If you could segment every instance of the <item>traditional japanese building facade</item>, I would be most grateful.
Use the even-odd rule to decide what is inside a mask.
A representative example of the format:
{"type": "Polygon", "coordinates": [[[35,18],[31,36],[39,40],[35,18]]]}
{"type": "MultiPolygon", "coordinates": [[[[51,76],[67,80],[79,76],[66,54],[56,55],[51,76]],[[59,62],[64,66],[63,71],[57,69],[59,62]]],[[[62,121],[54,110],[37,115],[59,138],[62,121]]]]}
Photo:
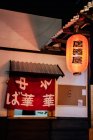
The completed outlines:
{"type": "MultiPolygon", "coordinates": [[[[1,39],[0,42],[1,47],[0,48],[0,57],[2,61],[0,63],[0,122],[1,134],[2,140],[8,140],[12,139],[17,140],[21,140],[19,139],[25,140],[29,139],[34,140],[40,138],[40,140],[47,140],[51,139],[53,140],[57,139],[58,140],[62,139],[65,140],[71,138],[72,140],[76,139],[77,140],[84,139],[82,140],[87,140],[88,138],[89,121],[88,114],[88,94],[87,90],[88,76],[87,70],[80,75],[75,76],[68,71],[66,64],[66,57],[61,55],[47,54],[41,53],[37,50],[37,46],[35,46],[36,51],[32,51],[28,49],[38,43],[33,43],[29,41],[28,37],[23,34],[19,31],[17,27],[14,23],[18,23],[17,19],[14,15],[14,22],[10,24],[8,24],[9,19],[5,19],[7,18],[6,12],[4,12],[2,18],[0,18],[1,39]],[[43,106],[45,110],[46,105],[49,110],[52,106],[54,111],[55,109],[55,114],[52,114],[53,118],[47,117],[47,115],[44,119],[40,118],[34,119],[33,117],[29,119],[25,118],[14,117],[13,111],[16,107],[22,109],[26,109],[26,107],[33,107],[35,93],[30,92],[31,94],[28,93],[29,89],[27,88],[35,79],[36,85],[31,86],[35,90],[40,90],[44,91],[42,95],[44,98],[43,106]],[[51,100],[45,100],[45,96],[51,95],[45,92],[50,86],[53,81],[53,88],[55,82],[56,84],[55,95],[54,92],[54,87],[51,94],[52,96],[51,100]],[[35,67],[35,69],[30,68],[29,72],[29,63],[35,67]],[[8,116],[9,112],[11,113],[12,119],[8,118],[11,116],[8,116]],[[22,48],[24,45],[28,50],[22,48]],[[54,95],[57,96],[54,101],[54,95]],[[29,100],[25,97],[30,97],[29,100]],[[49,104],[45,104],[48,102],[45,101],[49,101],[49,104]],[[14,67],[14,65],[17,66],[18,67],[14,67]],[[43,65],[45,67],[42,69],[43,65]],[[13,81],[15,84],[13,86],[13,81]],[[11,89],[10,87],[15,87],[11,89]],[[7,104],[4,106],[5,102],[7,104]],[[10,33],[11,37],[9,35],[10,33]],[[64,100],[64,105],[63,103],[64,100]]],[[[22,14],[22,18],[23,17],[27,15],[22,14]]],[[[33,108],[32,111],[37,108],[33,108]]],[[[29,25],[28,23],[24,25],[29,25]]],[[[23,26],[21,31],[23,31],[23,26]]],[[[21,12],[19,16],[21,16],[21,12]]],[[[25,20],[26,22],[26,17],[25,20]]]]}

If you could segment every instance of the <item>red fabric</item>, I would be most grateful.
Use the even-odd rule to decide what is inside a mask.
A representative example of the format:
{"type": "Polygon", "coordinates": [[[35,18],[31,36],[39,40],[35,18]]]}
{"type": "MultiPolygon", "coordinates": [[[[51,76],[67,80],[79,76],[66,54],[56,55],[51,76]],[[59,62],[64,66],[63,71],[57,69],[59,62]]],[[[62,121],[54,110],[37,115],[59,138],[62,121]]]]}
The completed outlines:
{"type": "Polygon", "coordinates": [[[20,77],[10,77],[9,81],[8,82],[7,88],[6,95],[5,107],[7,108],[14,109],[31,110],[54,110],[55,108],[55,79],[45,78],[36,78],[20,77]]]}

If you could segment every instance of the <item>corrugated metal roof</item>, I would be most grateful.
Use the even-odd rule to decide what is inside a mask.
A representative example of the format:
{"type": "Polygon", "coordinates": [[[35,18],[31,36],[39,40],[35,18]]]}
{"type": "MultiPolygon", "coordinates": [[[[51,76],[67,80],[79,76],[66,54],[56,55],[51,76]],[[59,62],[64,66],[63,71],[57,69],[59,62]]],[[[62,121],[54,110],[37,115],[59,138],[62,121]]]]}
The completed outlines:
{"type": "Polygon", "coordinates": [[[58,78],[56,77],[62,76],[63,78],[64,74],[63,71],[61,69],[58,65],[46,64],[42,63],[38,63],[26,62],[14,61],[10,61],[10,75],[12,73],[13,74],[17,74],[15,75],[19,74],[17,75],[22,74],[27,74],[25,75],[29,74],[33,76],[33,75],[35,76],[39,75],[38,76],[44,75],[43,76],[47,75],[45,76],[52,76],[58,78]]]}

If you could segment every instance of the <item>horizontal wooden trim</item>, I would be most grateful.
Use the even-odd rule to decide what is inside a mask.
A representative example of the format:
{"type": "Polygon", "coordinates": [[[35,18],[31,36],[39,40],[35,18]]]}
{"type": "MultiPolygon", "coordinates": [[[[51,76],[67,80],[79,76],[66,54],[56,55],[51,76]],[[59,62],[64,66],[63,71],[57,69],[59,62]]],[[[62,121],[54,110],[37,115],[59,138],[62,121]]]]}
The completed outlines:
{"type": "Polygon", "coordinates": [[[55,39],[57,38],[51,40],[53,41],[51,42],[62,43],[66,44],[67,40],[59,39],[55,39]]]}
{"type": "Polygon", "coordinates": [[[10,119],[52,119],[56,118],[55,115],[55,111],[48,111],[48,116],[43,116],[45,117],[41,116],[43,117],[34,116],[30,116],[30,114],[28,118],[28,116],[23,116],[21,115],[20,117],[18,116],[15,117],[14,114],[14,110],[12,109],[7,109],[7,117],[10,119]],[[22,116],[22,117],[21,118],[21,116],[22,116]]]}
{"type": "Polygon", "coordinates": [[[41,53],[41,51],[32,50],[26,49],[13,48],[7,47],[1,47],[0,45],[0,50],[15,51],[23,52],[27,52],[32,53],[30,52],[37,53],[41,53]]]}
{"type": "Polygon", "coordinates": [[[0,45],[0,50],[11,51],[24,52],[31,53],[44,54],[58,55],[65,55],[61,52],[52,51],[40,50],[41,51],[32,50],[22,49],[16,48],[2,47],[0,45]]]}
{"type": "Polygon", "coordinates": [[[24,119],[28,120],[29,119],[38,119],[36,120],[41,119],[39,120],[43,119],[47,119],[45,120],[50,119],[58,119],[55,117],[8,117],[8,119],[22,119],[20,120],[24,119]]]}

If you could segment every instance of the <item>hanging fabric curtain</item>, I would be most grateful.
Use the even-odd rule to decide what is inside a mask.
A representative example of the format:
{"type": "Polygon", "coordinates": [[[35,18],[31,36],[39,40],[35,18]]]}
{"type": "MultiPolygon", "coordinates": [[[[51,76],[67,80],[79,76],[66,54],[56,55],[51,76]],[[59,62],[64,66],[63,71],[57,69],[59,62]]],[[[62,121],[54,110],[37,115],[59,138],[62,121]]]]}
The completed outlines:
{"type": "Polygon", "coordinates": [[[6,94],[5,107],[6,108],[10,109],[14,109],[31,110],[50,110],[50,111],[55,109],[55,79],[45,78],[40,78],[18,77],[10,77],[10,80],[8,82],[6,94]]]}

